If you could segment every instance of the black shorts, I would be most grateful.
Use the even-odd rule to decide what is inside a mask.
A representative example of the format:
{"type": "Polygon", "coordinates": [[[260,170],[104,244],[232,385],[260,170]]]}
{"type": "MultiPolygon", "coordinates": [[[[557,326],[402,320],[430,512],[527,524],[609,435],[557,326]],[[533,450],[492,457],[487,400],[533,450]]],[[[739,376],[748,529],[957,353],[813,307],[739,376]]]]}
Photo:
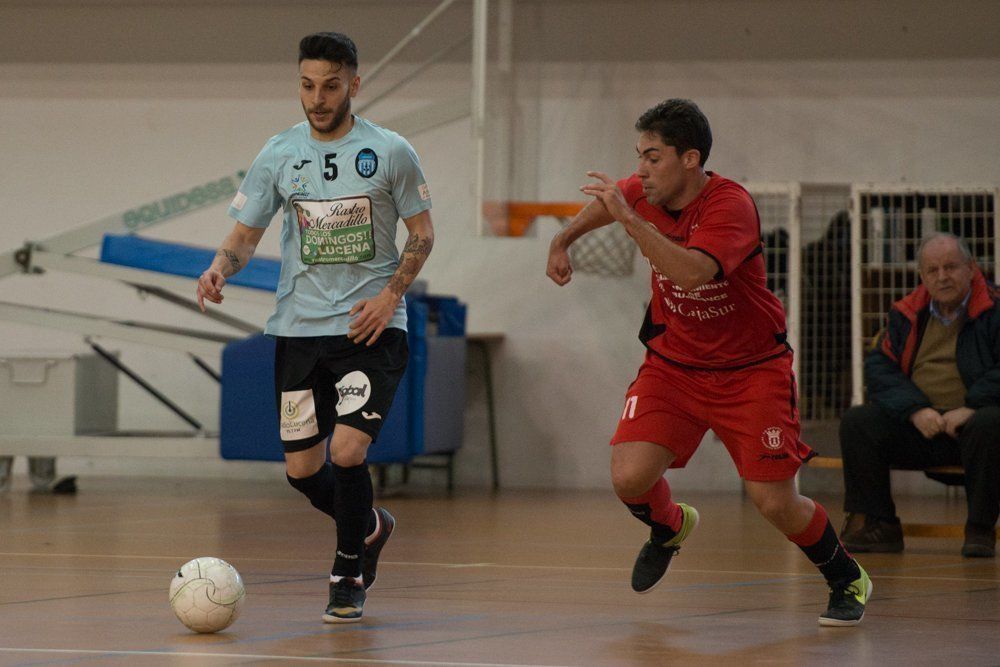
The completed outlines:
{"type": "Polygon", "coordinates": [[[291,337],[276,337],[275,368],[275,394],[278,411],[280,436],[286,452],[303,451],[328,438],[337,423],[348,425],[376,438],[390,409],[397,386],[405,370],[408,358],[407,332],[397,328],[386,328],[373,346],[353,342],[345,336],[291,337]]]}

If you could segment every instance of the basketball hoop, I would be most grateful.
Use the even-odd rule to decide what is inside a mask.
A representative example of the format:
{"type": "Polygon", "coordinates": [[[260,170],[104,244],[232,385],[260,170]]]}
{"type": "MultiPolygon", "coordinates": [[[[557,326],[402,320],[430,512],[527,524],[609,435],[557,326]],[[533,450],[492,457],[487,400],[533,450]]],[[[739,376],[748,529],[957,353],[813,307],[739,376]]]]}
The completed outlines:
{"type": "MultiPolygon", "coordinates": [[[[622,225],[613,223],[591,231],[578,239],[569,247],[569,256],[574,271],[604,277],[621,277],[631,275],[634,270],[635,244],[622,225]]],[[[484,205],[484,213],[497,234],[515,237],[523,237],[529,226],[539,217],[555,217],[564,228],[583,207],[585,203],[575,202],[533,202],[512,201],[493,203],[489,206],[484,205]]]]}
{"type": "MultiPolygon", "coordinates": [[[[615,222],[593,230],[577,239],[569,248],[570,261],[574,270],[602,277],[623,277],[633,274],[636,245],[620,223],[615,222]]],[[[570,218],[560,218],[560,223],[564,226],[570,222],[570,218]]]]}

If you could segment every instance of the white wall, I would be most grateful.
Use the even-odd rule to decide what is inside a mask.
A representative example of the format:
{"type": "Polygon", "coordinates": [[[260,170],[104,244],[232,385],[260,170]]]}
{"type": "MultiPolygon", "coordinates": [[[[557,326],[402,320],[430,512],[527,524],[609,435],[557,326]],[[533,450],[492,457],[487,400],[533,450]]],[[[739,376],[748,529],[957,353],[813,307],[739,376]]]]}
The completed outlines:
{"type": "MultiPolygon", "coordinates": [[[[532,137],[533,146],[519,144],[525,169],[537,172],[536,196],[543,199],[577,199],[584,172],[593,167],[624,176],[633,164],[633,121],[645,108],[665,97],[695,98],[712,121],[715,143],[709,167],[729,176],[749,180],[999,182],[1000,57],[987,57],[908,60],[839,57],[814,60],[724,60],[551,62],[518,70],[524,89],[540,91],[537,99],[520,100],[522,137],[532,137]]],[[[292,63],[234,64],[220,56],[217,62],[0,63],[0,200],[3,204],[0,249],[10,248],[225,175],[247,165],[268,137],[300,119],[292,63]]],[[[627,279],[609,280],[578,275],[562,290],[543,278],[547,244],[556,226],[546,221],[527,239],[481,238],[476,231],[470,181],[472,148],[468,122],[459,121],[410,138],[422,159],[432,190],[438,241],[423,275],[434,292],[456,294],[469,304],[470,330],[503,332],[507,338],[495,356],[502,476],[506,486],[607,487],[607,442],[621,408],[621,398],[643,352],[635,338],[649,289],[644,269],[627,279]]],[[[134,295],[129,289],[99,281],[48,275],[0,279],[0,299],[220,330],[193,314],[134,295]]],[[[212,426],[218,421],[214,385],[181,355],[107,343],[181,405],[212,426]]],[[[469,89],[464,65],[442,66],[369,115],[375,120],[469,89]]],[[[460,482],[479,485],[488,479],[482,389],[470,384],[466,447],[459,458],[460,482]]],[[[151,229],[149,235],[214,247],[231,226],[220,204],[203,212],[151,229]]],[[[735,488],[736,478],[720,445],[710,438],[687,472],[671,476],[678,488],[735,488]]],[[[122,380],[122,427],[184,428],[184,424],[122,380]]],[[[0,323],[4,352],[18,348],[81,349],[78,337],[0,323]]],[[[83,469],[181,473],[259,474],[259,467],[221,463],[216,467],[83,461],[83,469]]],[[[267,312],[227,301],[223,309],[262,321],[267,312]]],[[[267,234],[260,252],[275,255],[277,233],[267,234]]],[[[549,34],[548,39],[579,40],[579,35],[549,34]]],[[[389,81],[408,68],[401,65],[384,76],[389,81]]]]}

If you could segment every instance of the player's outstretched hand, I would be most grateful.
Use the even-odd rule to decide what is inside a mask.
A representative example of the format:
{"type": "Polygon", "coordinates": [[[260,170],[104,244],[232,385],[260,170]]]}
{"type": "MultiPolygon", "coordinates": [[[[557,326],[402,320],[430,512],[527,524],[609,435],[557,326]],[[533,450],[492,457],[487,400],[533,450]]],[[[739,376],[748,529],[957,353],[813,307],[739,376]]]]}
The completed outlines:
{"type": "Polygon", "coordinates": [[[547,265],[546,275],[558,285],[563,286],[570,282],[572,274],[572,267],[566,249],[554,245],[550,247],[547,265]]]}
{"type": "Polygon", "coordinates": [[[615,182],[608,176],[602,172],[588,171],[586,175],[598,181],[581,186],[580,191],[587,195],[593,196],[603,203],[608,212],[619,222],[625,222],[631,210],[622,193],[615,182]]]}
{"type": "Polygon", "coordinates": [[[226,279],[218,270],[209,268],[201,275],[198,282],[196,291],[198,304],[202,312],[206,311],[205,302],[206,299],[212,303],[221,304],[224,298],[221,291],[226,283],[226,279]]]}
{"type": "Polygon", "coordinates": [[[387,326],[393,315],[399,302],[398,297],[386,288],[377,296],[371,299],[363,299],[357,302],[349,312],[349,316],[354,318],[349,325],[348,338],[357,343],[365,342],[369,346],[373,345],[387,326]]]}

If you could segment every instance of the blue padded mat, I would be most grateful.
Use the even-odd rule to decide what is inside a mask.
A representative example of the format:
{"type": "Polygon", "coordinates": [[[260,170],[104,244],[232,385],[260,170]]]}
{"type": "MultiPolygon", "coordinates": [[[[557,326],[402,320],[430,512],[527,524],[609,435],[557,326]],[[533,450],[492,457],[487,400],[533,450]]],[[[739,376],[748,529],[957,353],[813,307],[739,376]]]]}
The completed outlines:
{"type": "MultiPolygon", "coordinates": [[[[116,235],[106,234],[103,239],[100,256],[102,262],[193,278],[198,278],[212,262],[217,251],[212,249],[154,240],[132,235],[116,235]]],[[[255,255],[245,268],[227,280],[228,284],[270,291],[276,291],[280,269],[280,260],[255,255]]]]}

